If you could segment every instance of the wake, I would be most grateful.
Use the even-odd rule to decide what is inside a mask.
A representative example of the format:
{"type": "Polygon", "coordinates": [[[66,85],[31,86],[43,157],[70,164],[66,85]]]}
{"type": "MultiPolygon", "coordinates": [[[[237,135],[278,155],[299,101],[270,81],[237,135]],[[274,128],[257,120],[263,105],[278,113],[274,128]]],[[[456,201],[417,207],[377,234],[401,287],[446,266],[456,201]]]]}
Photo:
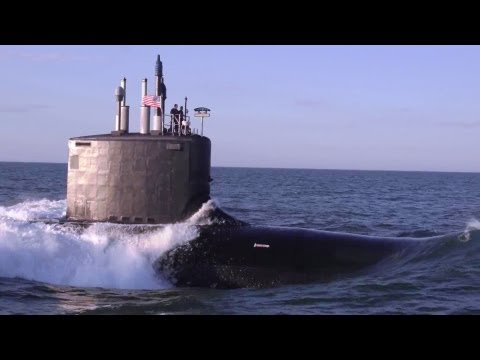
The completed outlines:
{"type": "Polygon", "coordinates": [[[123,225],[104,223],[96,223],[82,231],[72,226],[47,225],[41,222],[29,222],[36,219],[59,218],[65,214],[66,204],[65,200],[58,201],[41,200],[25,202],[8,207],[0,207],[0,277],[19,278],[59,285],[128,289],[163,289],[173,286],[161,277],[153,270],[152,263],[165,252],[196,237],[198,233],[196,225],[208,225],[208,213],[216,207],[213,201],[206,202],[201,209],[185,222],[172,224],[144,233],[134,231],[135,225],[123,225]]]}

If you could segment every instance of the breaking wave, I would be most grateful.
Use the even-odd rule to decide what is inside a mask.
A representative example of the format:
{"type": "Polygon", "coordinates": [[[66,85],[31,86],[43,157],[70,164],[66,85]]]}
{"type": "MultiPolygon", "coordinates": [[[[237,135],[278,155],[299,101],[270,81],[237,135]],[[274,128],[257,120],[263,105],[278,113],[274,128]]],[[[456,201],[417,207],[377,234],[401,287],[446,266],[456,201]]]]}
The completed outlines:
{"type": "Polygon", "coordinates": [[[106,223],[96,223],[83,230],[73,226],[32,222],[32,220],[61,218],[65,213],[66,200],[54,201],[44,199],[36,201],[28,201],[7,207],[0,206],[0,277],[19,278],[60,285],[128,289],[158,289],[172,287],[169,283],[153,271],[152,264],[162,253],[197,236],[197,225],[204,225],[209,223],[208,213],[216,207],[215,203],[211,200],[204,204],[200,210],[184,222],[166,225],[162,227],[152,227],[152,230],[140,233],[134,229],[139,225],[122,225],[106,223]]]}

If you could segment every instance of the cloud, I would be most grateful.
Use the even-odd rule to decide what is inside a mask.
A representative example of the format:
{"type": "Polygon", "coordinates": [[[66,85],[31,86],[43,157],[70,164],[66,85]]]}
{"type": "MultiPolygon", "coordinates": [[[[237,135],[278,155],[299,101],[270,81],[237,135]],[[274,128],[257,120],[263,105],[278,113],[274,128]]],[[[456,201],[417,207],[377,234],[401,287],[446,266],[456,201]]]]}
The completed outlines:
{"type": "Polygon", "coordinates": [[[63,62],[67,61],[92,62],[103,60],[103,56],[94,55],[90,54],[86,55],[75,55],[67,53],[59,52],[32,52],[16,50],[6,49],[4,50],[0,50],[0,60],[20,59],[28,61],[41,62],[63,62]]]}
{"type": "Polygon", "coordinates": [[[480,120],[476,121],[449,121],[439,122],[438,124],[440,125],[453,127],[468,128],[473,128],[480,127],[480,120]]]}
{"type": "Polygon", "coordinates": [[[26,113],[44,110],[51,108],[51,106],[50,105],[34,104],[25,104],[23,105],[0,105],[0,113],[26,113]]]}

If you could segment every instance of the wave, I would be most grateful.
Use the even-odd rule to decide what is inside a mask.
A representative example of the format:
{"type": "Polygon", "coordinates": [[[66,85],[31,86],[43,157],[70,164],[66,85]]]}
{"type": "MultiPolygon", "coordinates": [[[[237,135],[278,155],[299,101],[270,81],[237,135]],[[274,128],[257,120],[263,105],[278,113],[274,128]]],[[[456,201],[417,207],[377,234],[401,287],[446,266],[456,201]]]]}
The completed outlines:
{"type": "Polygon", "coordinates": [[[37,220],[47,218],[60,218],[64,216],[66,212],[66,200],[53,201],[44,199],[33,201],[31,200],[23,202],[7,207],[0,206],[0,223],[13,220],[28,221],[37,220]]]}
{"type": "MultiPolygon", "coordinates": [[[[381,263],[377,268],[385,272],[384,265],[395,271],[391,274],[400,274],[411,273],[419,276],[423,273],[438,274],[444,272],[467,272],[473,269],[480,270],[479,264],[480,256],[480,222],[475,219],[468,221],[464,230],[456,233],[431,236],[436,233],[428,230],[422,231],[415,231],[408,234],[421,235],[419,234],[428,235],[428,237],[417,237],[418,245],[395,254],[381,263]]],[[[409,233],[401,233],[405,235],[409,233]]]]}
{"type": "Polygon", "coordinates": [[[214,201],[209,201],[185,222],[166,225],[148,232],[135,231],[136,225],[122,225],[106,223],[96,223],[81,231],[78,227],[57,225],[30,221],[46,218],[60,218],[65,214],[66,200],[54,201],[44,199],[36,201],[28,201],[7,207],[0,206],[0,277],[19,278],[59,285],[70,285],[74,286],[131,289],[159,289],[171,287],[170,283],[155,273],[152,264],[161,254],[176,246],[195,238],[199,234],[196,225],[208,225],[210,220],[208,215],[216,206],[214,201]]]}

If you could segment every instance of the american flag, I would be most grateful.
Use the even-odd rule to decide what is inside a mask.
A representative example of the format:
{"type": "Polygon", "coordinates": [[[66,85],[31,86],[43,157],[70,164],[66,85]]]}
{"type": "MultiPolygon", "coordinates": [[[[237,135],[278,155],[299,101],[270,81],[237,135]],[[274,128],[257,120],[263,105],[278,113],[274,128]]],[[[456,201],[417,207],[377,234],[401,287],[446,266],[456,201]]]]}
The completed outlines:
{"type": "Polygon", "coordinates": [[[144,106],[156,107],[161,108],[161,97],[159,96],[148,95],[143,97],[143,101],[142,102],[144,106]]]}

